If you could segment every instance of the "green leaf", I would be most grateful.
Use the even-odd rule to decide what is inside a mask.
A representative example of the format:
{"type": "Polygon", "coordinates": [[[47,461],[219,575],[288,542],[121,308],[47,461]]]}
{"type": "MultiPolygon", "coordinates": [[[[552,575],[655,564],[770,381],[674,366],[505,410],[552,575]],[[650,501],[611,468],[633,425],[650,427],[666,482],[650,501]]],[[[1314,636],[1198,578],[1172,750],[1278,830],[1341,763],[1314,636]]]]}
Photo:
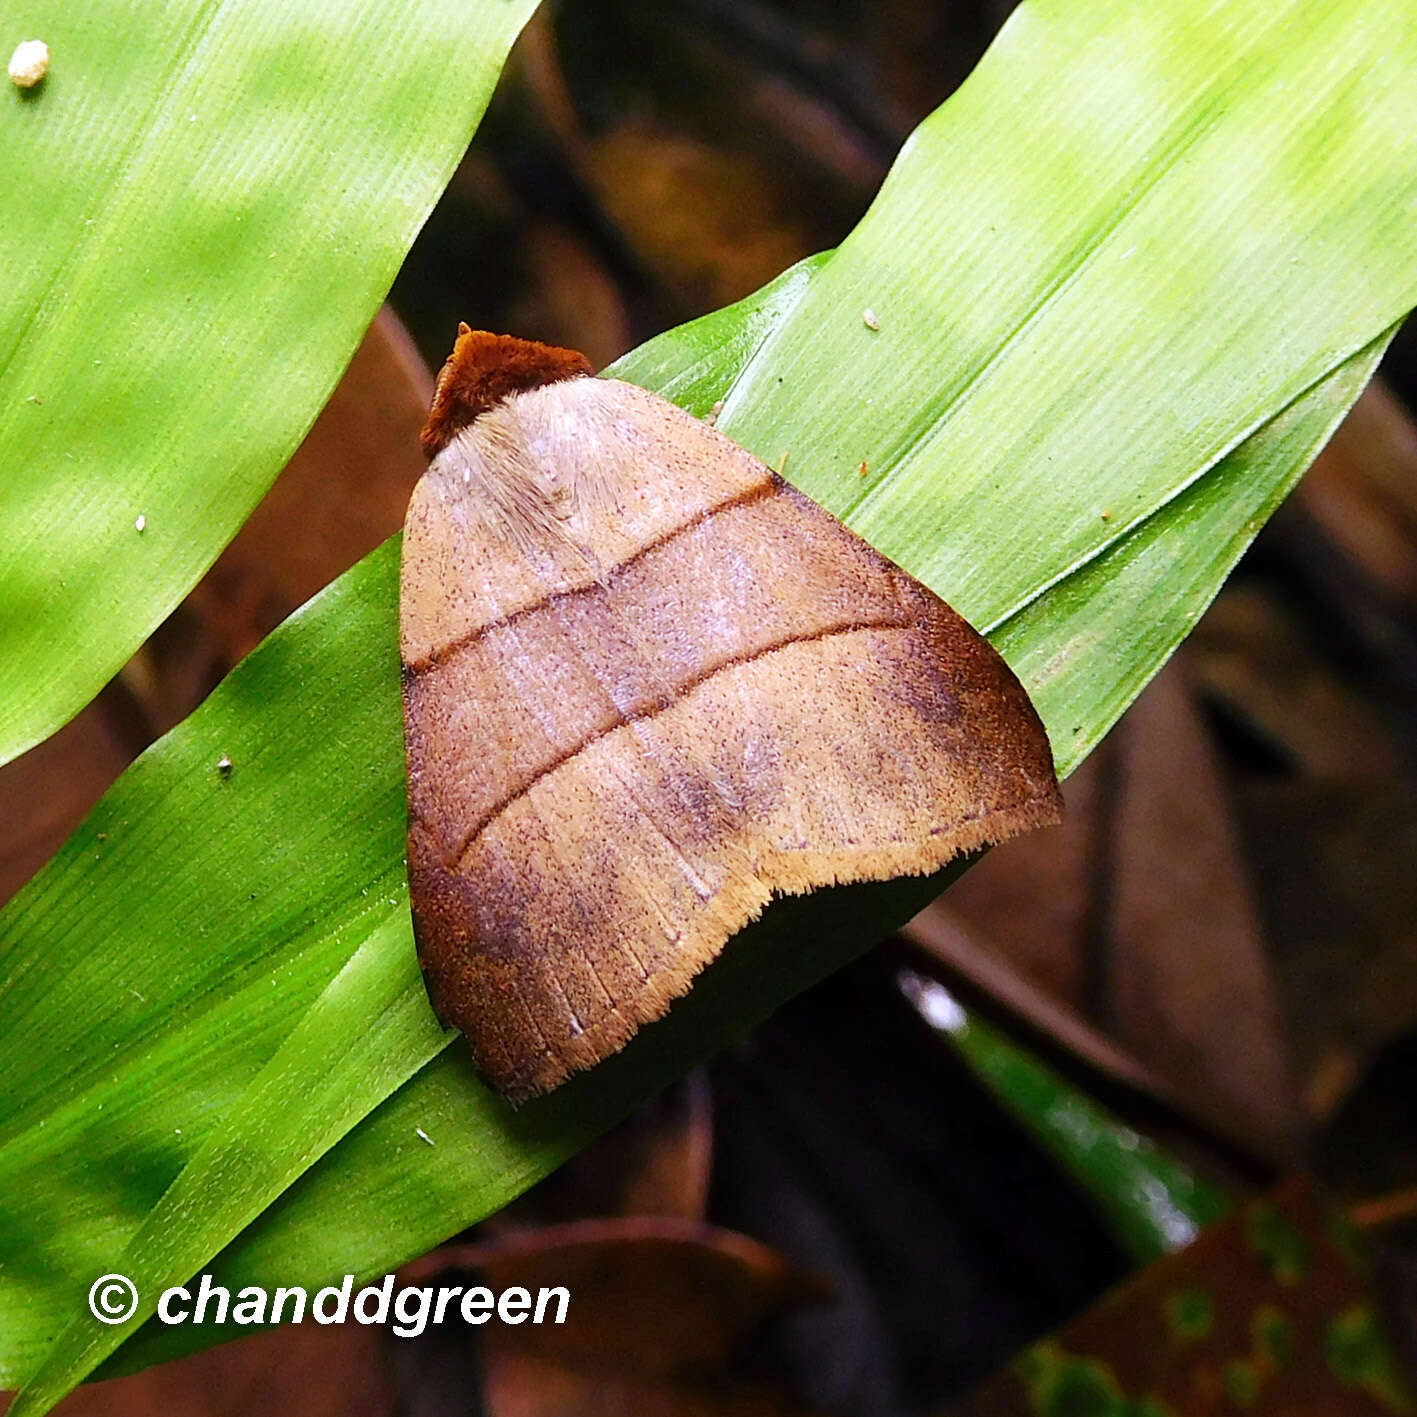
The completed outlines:
{"type": "Polygon", "coordinates": [[[1011,615],[987,627],[991,639],[1026,684],[1049,730],[1059,771],[1067,774],[1081,762],[1193,627],[1246,547],[1315,457],[1368,382],[1396,327],[1346,361],[1100,556],[1074,570],[1011,615]]]}
{"type": "Polygon", "coordinates": [[[0,182],[6,209],[0,232],[0,621],[0,763],[54,731],[98,691],[211,564],[288,459],[328,396],[479,120],[507,52],[535,0],[377,0],[356,6],[325,0],[293,6],[280,0],[176,0],[148,6],[113,0],[57,7],[28,0],[7,10],[7,33],[44,36],[54,60],[39,88],[0,94],[0,182]]]}
{"type": "Polygon", "coordinates": [[[1206,1226],[1223,1218],[1233,1207],[1233,1199],[1161,1151],[985,1019],[965,1009],[936,981],[906,970],[900,984],[923,1017],[1092,1200],[1117,1239],[1141,1266],[1188,1244],[1206,1226]]]}
{"type": "Polygon", "coordinates": [[[158,1308],[161,1292],[210,1257],[215,1216],[230,1234],[255,1217],[368,1111],[452,1041],[430,1012],[422,979],[397,916],[386,919],[354,953],[162,1195],[117,1263],[140,1297],[129,1320],[117,1325],[82,1319],[67,1325],[24,1394],[24,1407],[44,1407],[62,1397],[73,1385],[74,1375],[87,1372],[158,1308]],[[351,1038],[350,1020],[359,1020],[359,1029],[351,1038]]]}
{"type": "MultiPolygon", "coordinates": [[[[860,229],[829,257],[798,267],[753,300],[651,342],[617,370],[703,410],[722,399],[719,426],[772,463],[788,450],[791,478],[991,631],[1040,704],[1063,769],[1078,762],[1189,628],[1245,545],[1362,387],[1391,329],[1417,292],[1417,25],[1396,11],[1348,0],[1323,6],[1056,0],[1020,9],[973,79],[915,136],[860,229]]],[[[395,624],[397,549],[387,545],[279,629],[188,722],[142,757],[54,861],[0,917],[0,1190],[8,1199],[0,1256],[0,1382],[34,1373],[56,1331],[73,1322],[47,1392],[82,1376],[87,1285],[125,1253],[161,1269],[140,1228],[160,1198],[232,1116],[282,1043],[366,939],[408,958],[395,624]],[[223,751],[236,764],[228,780],[213,771],[223,751]]],[[[735,941],[683,1002],[615,1059],[515,1114],[478,1085],[459,1044],[423,1065],[416,1049],[389,1056],[387,1078],[408,1077],[249,1225],[240,1206],[183,1212],[183,1254],[226,1246],[208,1268],[231,1287],[373,1276],[503,1204],[647,1094],[900,923],[943,884],[937,877],[782,901],[735,941]]],[[[117,1356],[131,1365],[215,1339],[215,1330],[147,1326],[117,1356]]],[[[260,1189],[285,1183],[291,1157],[270,1155],[260,1189]]]]}

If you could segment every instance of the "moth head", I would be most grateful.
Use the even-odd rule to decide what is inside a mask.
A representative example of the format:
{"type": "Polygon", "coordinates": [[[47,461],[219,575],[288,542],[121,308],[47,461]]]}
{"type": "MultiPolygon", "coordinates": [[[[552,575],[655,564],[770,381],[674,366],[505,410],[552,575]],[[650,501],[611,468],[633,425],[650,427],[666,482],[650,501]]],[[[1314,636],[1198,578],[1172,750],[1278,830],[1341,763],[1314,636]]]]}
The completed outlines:
{"type": "Polygon", "coordinates": [[[580,352],[509,336],[473,330],[461,323],[455,346],[438,375],[429,416],[419,438],[424,454],[430,460],[475,419],[511,395],[562,380],[592,375],[595,369],[580,352]]]}

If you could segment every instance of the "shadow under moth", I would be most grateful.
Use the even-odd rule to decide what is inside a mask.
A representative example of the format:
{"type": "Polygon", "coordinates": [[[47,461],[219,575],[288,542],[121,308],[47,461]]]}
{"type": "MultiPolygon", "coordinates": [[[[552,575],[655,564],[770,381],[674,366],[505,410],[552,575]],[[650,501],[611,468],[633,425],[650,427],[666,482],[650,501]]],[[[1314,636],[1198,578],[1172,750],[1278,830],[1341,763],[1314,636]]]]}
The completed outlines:
{"type": "Polygon", "coordinates": [[[438,380],[422,443],[431,463],[411,496],[401,556],[400,632],[408,777],[408,868],[418,954],[437,1015],[465,1033],[483,1075],[514,1102],[546,1090],[619,1050],[642,1024],[655,1020],[773,895],[936,870],[952,858],[1060,817],[1048,738],[1024,690],[989,643],[947,605],[731,440],[659,396],[594,373],[581,354],[463,327],[438,380]]]}

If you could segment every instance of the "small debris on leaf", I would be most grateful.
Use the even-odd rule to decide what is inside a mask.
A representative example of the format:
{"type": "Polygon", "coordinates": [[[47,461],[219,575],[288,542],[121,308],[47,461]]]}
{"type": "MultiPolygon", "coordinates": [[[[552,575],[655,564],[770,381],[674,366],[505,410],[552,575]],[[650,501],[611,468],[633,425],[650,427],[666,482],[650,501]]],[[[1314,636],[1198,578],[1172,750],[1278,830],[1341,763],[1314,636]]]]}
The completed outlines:
{"type": "Polygon", "coordinates": [[[881,327],[879,319],[875,312],[871,308],[867,307],[862,312],[862,319],[864,324],[872,331],[879,331],[881,327]]]}
{"type": "Polygon", "coordinates": [[[11,56],[8,67],[9,77],[16,86],[25,89],[31,89],[40,83],[47,73],[50,62],[50,52],[46,43],[40,40],[27,40],[18,45],[11,56]]]}
{"type": "Polygon", "coordinates": [[[230,776],[233,766],[232,761],[228,755],[223,753],[217,763],[217,770],[221,777],[225,778],[230,776]]]}
{"type": "Polygon", "coordinates": [[[145,515],[139,514],[134,523],[136,531],[141,534],[145,531],[147,523],[145,515]]]}
{"type": "Polygon", "coordinates": [[[869,473],[869,468],[867,460],[863,459],[860,463],[858,470],[858,476],[863,479],[867,477],[869,473]]]}

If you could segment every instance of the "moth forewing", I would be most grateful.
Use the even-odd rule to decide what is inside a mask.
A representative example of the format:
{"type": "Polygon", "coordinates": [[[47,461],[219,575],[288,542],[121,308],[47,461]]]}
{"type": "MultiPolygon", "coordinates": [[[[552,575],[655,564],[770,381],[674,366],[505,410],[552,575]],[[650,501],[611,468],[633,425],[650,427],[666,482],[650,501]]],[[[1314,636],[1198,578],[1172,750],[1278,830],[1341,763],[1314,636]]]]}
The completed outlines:
{"type": "Polygon", "coordinates": [[[954,856],[1058,818],[1059,802],[1046,735],[1023,689],[991,646],[945,604],[737,445],[660,397],[625,383],[585,378],[573,355],[465,331],[443,373],[425,441],[435,460],[411,499],[403,550],[400,623],[409,778],[409,876],[419,954],[438,1015],[465,1031],[483,1074],[514,1101],[544,1090],[613,1053],[672,1002],[773,895],[935,870],[954,856]],[[487,342],[510,351],[518,378],[543,367],[553,382],[510,388],[487,342]]]}

